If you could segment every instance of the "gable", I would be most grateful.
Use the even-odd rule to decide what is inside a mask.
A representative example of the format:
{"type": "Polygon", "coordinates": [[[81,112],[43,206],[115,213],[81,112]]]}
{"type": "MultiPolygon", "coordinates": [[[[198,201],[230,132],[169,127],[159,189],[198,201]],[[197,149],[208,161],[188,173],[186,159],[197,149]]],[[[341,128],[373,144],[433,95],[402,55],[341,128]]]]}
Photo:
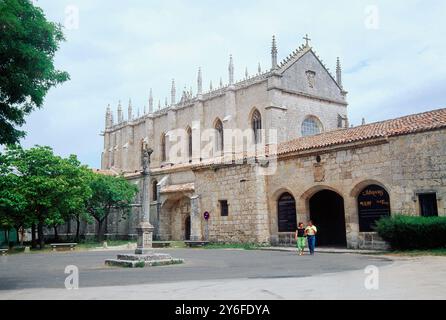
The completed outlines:
{"type": "Polygon", "coordinates": [[[315,55],[312,50],[308,50],[299,57],[295,59],[293,59],[282,67],[282,86],[284,89],[296,92],[303,93],[323,98],[342,102],[345,100],[341,89],[331,75],[320,61],[315,55]]]}

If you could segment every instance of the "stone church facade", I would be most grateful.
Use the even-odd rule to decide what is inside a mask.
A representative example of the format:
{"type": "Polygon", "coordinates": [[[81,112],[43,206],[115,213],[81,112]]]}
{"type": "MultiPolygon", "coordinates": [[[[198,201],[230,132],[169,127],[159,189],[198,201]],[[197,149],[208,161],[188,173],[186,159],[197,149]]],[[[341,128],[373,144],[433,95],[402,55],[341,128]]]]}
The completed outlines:
{"type": "MultiPolygon", "coordinates": [[[[377,248],[385,245],[372,229],[375,221],[381,217],[392,214],[425,215],[446,215],[446,109],[355,127],[348,126],[346,93],[342,84],[341,66],[338,59],[335,77],[331,75],[308,42],[278,64],[276,43],[274,38],[271,53],[271,69],[250,77],[247,73],[242,81],[234,82],[234,63],[231,56],[228,69],[229,83],[203,92],[201,69],[197,80],[197,94],[184,90],[180,101],[176,102],[176,87],[173,81],[170,104],[155,109],[151,93],[147,111],[140,117],[134,117],[131,102],[125,120],[120,104],[116,123],[111,109],[107,108],[101,173],[123,175],[131,182],[142,186],[141,145],[146,144],[153,149],[150,178],[150,217],[155,229],[155,240],[206,240],[214,242],[247,242],[281,244],[291,244],[296,224],[311,219],[320,227],[319,245],[355,248],[377,248]],[[242,143],[256,144],[255,153],[237,152],[229,148],[227,132],[235,129],[250,133],[242,143]],[[182,128],[184,142],[179,159],[171,150],[178,144],[178,137],[171,132],[182,128]],[[210,152],[202,152],[209,144],[201,137],[206,129],[211,129],[210,152]],[[211,217],[207,220],[203,217],[205,212],[211,217]]],[[[118,212],[109,217],[107,233],[120,237],[134,237],[141,209],[141,195],[137,195],[130,219],[120,221],[118,212]]],[[[86,226],[84,232],[92,232],[93,226],[86,226]]]]}

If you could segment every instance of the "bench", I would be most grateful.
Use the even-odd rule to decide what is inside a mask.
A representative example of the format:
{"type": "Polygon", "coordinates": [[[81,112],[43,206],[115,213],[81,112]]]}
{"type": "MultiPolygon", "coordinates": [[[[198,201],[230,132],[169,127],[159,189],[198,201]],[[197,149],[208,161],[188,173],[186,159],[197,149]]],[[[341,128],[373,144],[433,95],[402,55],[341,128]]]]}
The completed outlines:
{"type": "Polygon", "coordinates": [[[210,243],[207,241],[184,241],[184,242],[189,248],[196,247],[203,247],[210,243]]]}
{"type": "Polygon", "coordinates": [[[52,247],[52,251],[57,251],[58,248],[68,248],[72,251],[74,250],[77,245],[77,243],[54,243],[49,245],[52,247]]]}
{"type": "Polygon", "coordinates": [[[1,256],[5,256],[8,252],[8,249],[0,249],[0,254],[1,256]]]}
{"type": "Polygon", "coordinates": [[[156,241],[152,242],[152,247],[155,248],[166,248],[171,247],[171,242],[167,241],[156,241]]]}

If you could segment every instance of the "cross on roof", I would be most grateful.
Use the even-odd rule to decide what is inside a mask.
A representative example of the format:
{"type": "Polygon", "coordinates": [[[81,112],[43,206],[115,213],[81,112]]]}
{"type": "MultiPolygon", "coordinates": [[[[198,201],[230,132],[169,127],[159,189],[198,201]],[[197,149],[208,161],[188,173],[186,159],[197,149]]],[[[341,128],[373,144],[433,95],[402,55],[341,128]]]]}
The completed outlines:
{"type": "Polygon", "coordinates": [[[309,38],[308,34],[306,34],[306,36],[302,39],[306,40],[306,44],[307,48],[309,45],[309,41],[313,40],[309,38]]]}

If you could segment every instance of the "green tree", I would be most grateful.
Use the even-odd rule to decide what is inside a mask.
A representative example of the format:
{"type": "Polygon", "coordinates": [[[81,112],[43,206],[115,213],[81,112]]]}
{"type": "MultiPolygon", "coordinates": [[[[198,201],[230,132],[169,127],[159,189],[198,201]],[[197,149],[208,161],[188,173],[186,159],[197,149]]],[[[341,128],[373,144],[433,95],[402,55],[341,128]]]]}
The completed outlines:
{"type": "Polygon", "coordinates": [[[67,185],[65,192],[65,196],[58,201],[60,202],[56,205],[57,213],[54,220],[60,224],[53,224],[57,238],[57,226],[68,221],[75,220],[77,224],[76,229],[76,241],[79,242],[80,232],[80,223],[82,219],[90,223],[92,222],[92,218],[88,213],[86,207],[87,200],[91,198],[92,194],[92,191],[90,187],[91,170],[86,167],[81,165],[76,156],[72,155],[69,158],[62,161],[62,172],[67,185]]]}
{"type": "Polygon", "coordinates": [[[118,210],[124,218],[129,212],[130,206],[134,199],[139,189],[134,185],[130,183],[122,177],[116,177],[92,173],[90,186],[93,192],[92,196],[87,203],[87,210],[97,222],[97,241],[103,241],[105,228],[104,227],[104,223],[112,211],[113,210],[118,210]]]}
{"type": "Polygon", "coordinates": [[[7,157],[0,154],[0,229],[4,229],[7,234],[7,238],[9,238],[9,230],[15,228],[17,232],[17,239],[19,239],[19,230],[29,227],[29,219],[24,212],[26,205],[26,200],[20,191],[21,184],[20,183],[20,176],[18,176],[7,157]]]}
{"type": "Polygon", "coordinates": [[[54,64],[54,56],[64,38],[61,25],[48,21],[41,9],[33,5],[31,0],[0,0],[0,141],[0,145],[17,143],[26,133],[17,129],[25,123],[25,116],[31,113],[34,109],[42,107],[45,95],[53,87],[70,79],[68,73],[56,70],[54,64]]]}
{"type": "Polygon", "coordinates": [[[66,159],[56,156],[51,148],[37,146],[28,150],[15,146],[7,149],[3,157],[10,168],[18,178],[17,191],[21,198],[26,200],[20,206],[12,204],[13,207],[24,214],[27,225],[37,225],[40,248],[44,248],[44,226],[54,227],[57,236],[57,227],[75,215],[81,215],[86,212],[85,203],[91,195],[89,172],[87,168],[82,166],[74,155],[66,159]]]}

